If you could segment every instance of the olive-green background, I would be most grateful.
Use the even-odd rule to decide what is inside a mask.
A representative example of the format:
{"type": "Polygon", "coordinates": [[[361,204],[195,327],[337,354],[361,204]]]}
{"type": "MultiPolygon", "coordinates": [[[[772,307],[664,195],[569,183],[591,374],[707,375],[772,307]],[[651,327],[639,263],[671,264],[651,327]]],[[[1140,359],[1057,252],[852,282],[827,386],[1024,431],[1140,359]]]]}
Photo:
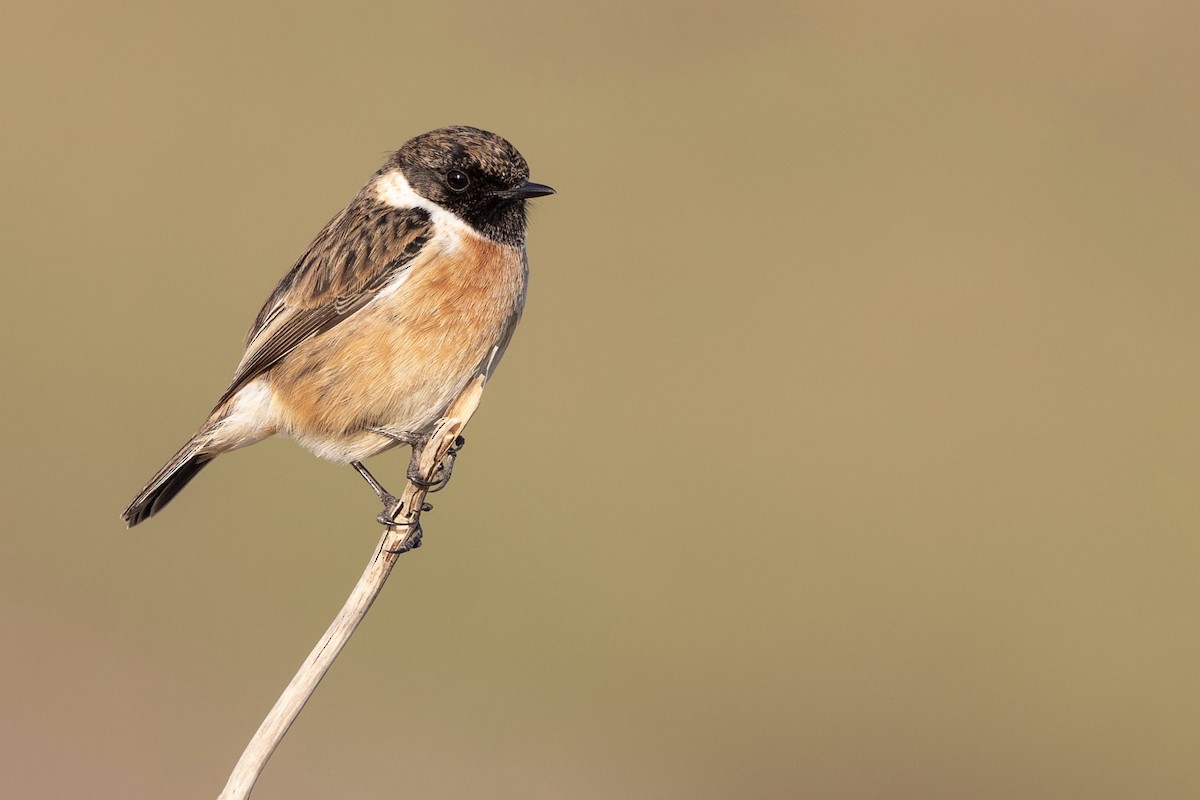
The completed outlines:
{"type": "MultiPolygon", "coordinates": [[[[233,372],[244,330],[280,274],[393,148],[441,124],[472,123],[510,137],[557,196],[535,201],[530,236],[532,283],[526,317],[474,423],[453,484],[426,519],[426,547],[401,561],[382,597],[268,766],[255,798],[1192,798],[1200,796],[1200,316],[1200,15],[1194,2],[651,3],[40,3],[8,6],[3,33],[3,478],[6,523],[0,572],[0,795],[16,798],[214,798],[250,734],[343,600],[377,542],[376,501],[353,473],[278,439],[218,460],[160,518],[126,533],[117,512],[201,420],[233,372]]],[[[372,462],[395,485],[405,459],[397,453],[372,462]]]]}

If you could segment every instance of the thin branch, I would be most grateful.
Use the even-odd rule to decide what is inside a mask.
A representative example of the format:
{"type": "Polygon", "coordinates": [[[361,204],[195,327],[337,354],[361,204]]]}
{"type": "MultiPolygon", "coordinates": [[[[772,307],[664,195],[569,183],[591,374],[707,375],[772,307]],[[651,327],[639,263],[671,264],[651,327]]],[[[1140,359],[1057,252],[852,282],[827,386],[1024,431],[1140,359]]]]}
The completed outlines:
{"type": "MultiPolygon", "coordinates": [[[[341,610],[266,717],[241,756],[218,800],[243,800],[249,797],[255,783],[272,754],[377,597],[404,548],[419,531],[420,517],[427,489],[409,480],[405,486],[395,524],[387,529],[366,568],[341,610]]],[[[481,374],[461,392],[436,427],[421,455],[417,473],[424,481],[432,481],[439,465],[477,408],[486,378],[481,374]]]]}

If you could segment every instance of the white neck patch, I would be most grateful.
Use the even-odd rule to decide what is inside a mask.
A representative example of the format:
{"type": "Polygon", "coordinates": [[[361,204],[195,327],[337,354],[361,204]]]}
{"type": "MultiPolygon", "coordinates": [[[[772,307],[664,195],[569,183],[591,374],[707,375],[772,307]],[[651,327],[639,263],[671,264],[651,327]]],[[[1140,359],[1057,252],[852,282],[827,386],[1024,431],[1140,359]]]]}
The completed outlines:
{"type": "Polygon", "coordinates": [[[399,169],[392,169],[379,176],[375,181],[376,195],[381,202],[397,208],[419,208],[428,212],[435,227],[439,232],[444,231],[456,234],[468,233],[478,238],[485,238],[456,214],[415,192],[403,174],[399,169]]]}

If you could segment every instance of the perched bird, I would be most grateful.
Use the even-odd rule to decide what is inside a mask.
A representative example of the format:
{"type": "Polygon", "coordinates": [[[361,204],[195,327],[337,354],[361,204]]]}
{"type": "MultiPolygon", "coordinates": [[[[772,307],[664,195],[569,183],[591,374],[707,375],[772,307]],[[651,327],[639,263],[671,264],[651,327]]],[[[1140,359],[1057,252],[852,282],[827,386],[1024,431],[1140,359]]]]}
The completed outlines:
{"type": "Polygon", "coordinates": [[[509,342],[524,306],[528,268],[525,247],[527,199],[553,194],[553,188],[529,181],[528,163],[508,141],[492,133],[463,125],[438,129],[413,138],[392,154],[348,205],[327,224],[270,295],[247,334],[246,350],[229,386],[199,430],[148,482],[121,516],[130,528],[156,514],[214,457],[280,433],[292,437],[319,456],[354,466],[385,503],[384,523],[392,499],[360,462],[401,443],[413,446],[413,465],[433,426],[466,383],[479,374],[490,375],[509,342]]]}

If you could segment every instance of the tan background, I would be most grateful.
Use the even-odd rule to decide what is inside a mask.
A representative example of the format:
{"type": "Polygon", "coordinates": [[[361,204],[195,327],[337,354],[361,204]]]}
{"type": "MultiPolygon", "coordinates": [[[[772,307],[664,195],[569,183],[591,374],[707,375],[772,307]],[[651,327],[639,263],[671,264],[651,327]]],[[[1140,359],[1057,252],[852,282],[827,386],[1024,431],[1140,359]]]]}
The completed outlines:
{"type": "MultiPolygon", "coordinates": [[[[244,4],[83,3],[56,6],[20,0],[5,11],[3,248],[4,468],[7,522],[1,563],[0,794],[15,798],[187,798],[216,796],[243,745],[356,579],[377,538],[375,502],[358,478],[279,439],[219,460],[164,515],[128,534],[116,516],[144,480],[192,431],[232,374],[243,331],[280,274],[394,147],[440,124],[472,123],[507,135],[560,195],[536,203],[530,240],[533,281],[527,316],[474,424],[453,485],[427,519],[427,547],[404,560],[370,617],[268,767],[255,798],[1191,798],[1200,796],[1200,433],[1198,215],[1200,211],[1200,16],[1193,2],[643,4],[577,6],[558,2],[244,4]]],[[[373,462],[395,484],[404,469],[399,455],[373,462]]]]}

